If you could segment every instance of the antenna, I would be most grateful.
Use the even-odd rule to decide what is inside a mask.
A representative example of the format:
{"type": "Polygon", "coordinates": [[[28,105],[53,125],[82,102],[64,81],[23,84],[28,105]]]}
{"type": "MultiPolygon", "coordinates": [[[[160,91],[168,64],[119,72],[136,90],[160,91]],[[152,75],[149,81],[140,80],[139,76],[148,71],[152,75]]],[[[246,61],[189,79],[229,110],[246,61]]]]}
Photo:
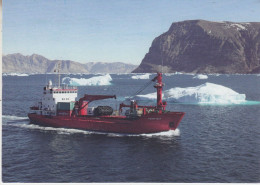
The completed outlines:
{"type": "Polygon", "coordinates": [[[47,73],[45,71],[45,84],[47,84],[47,73]]]}
{"type": "Polygon", "coordinates": [[[60,89],[60,73],[61,65],[59,61],[58,66],[58,70],[59,84],[58,85],[60,89]]]}
{"type": "Polygon", "coordinates": [[[163,59],[162,57],[162,63],[161,72],[163,75],[163,59]]]}
{"type": "Polygon", "coordinates": [[[53,71],[56,72],[58,73],[58,88],[60,88],[60,73],[61,65],[61,61],[59,61],[55,70],[53,71]]]}
{"type": "Polygon", "coordinates": [[[161,57],[162,63],[161,68],[161,72],[163,75],[163,60],[162,51],[161,53],[161,57]]]}

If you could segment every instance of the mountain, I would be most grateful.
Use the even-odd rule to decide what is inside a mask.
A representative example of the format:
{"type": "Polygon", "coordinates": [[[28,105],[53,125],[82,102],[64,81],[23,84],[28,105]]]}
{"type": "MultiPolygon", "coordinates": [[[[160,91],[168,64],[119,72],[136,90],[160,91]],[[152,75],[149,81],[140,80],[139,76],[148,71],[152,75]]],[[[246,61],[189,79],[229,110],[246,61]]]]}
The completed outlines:
{"type": "Polygon", "coordinates": [[[120,62],[109,63],[99,62],[90,62],[85,64],[85,68],[92,73],[129,73],[134,70],[137,66],[138,65],[127,64],[120,62]]]}
{"type": "Polygon", "coordinates": [[[40,55],[34,54],[30,56],[25,56],[18,53],[6,55],[2,57],[2,68],[3,73],[53,73],[59,62],[61,65],[61,73],[129,73],[137,67],[136,65],[122,63],[120,62],[110,63],[96,62],[92,62],[84,64],[76,62],[69,60],[50,60],[40,55]]]}
{"type": "Polygon", "coordinates": [[[190,21],[177,22],[172,24],[168,31],[154,39],[148,53],[146,54],[139,67],[134,70],[133,73],[154,72],[161,71],[162,65],[163,63],[163,72],[205,73],[224,73],[228,74],[239,73],[260,73],[260,23],[258,22],[241,23],[229,22],[213,22],[202,20],[188,20],[190,21]]]}

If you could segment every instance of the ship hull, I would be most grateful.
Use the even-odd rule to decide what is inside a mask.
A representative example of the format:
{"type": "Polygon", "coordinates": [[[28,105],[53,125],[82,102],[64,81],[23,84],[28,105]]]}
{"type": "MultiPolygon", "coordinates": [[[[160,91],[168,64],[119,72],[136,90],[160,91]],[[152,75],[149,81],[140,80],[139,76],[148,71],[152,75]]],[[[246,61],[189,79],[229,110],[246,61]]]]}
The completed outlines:
{"type": "Polygon", "coordinates": [[[167,131],[171,130],[175,130],[178,126],[185,113],[183,112],[169,112],[161,114],[153,113],[139,117],[135,118],[128,118],[124,116],[101,116],[97,117],[89,116],[80,117],[58,116],[48,116],[33,114],[28,114],[31,123],[44,126],[56,127],[61,128],[68,128],[79,129],[83,130],[104,132],[121,133],[133,134],[152,133],[167,131]]]}

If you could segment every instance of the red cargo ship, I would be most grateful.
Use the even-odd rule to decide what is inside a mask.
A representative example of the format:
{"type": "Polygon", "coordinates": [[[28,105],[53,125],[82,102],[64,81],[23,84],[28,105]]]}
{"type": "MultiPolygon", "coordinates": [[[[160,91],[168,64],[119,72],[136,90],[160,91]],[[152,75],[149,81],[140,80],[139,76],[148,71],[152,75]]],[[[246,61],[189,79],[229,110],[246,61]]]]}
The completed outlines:
{"type": "Polygon", "coordinates": [[[183,112],[170,112],[165,110],[167,103],[162,101],[162,89],[164,84],[162,82],[162,74],[158,73],[156,77],[152,81],[158,81],[154,86],[157,90],[157,106],[149,106],[137,105],[136,101],[132,100],[130,105],[127,105],[121,102],[119,110],[114,111],[111,107],[107,106],[89,107],[89,104],[93,101],[117,97],[114,95],[90,95],[86,94],[76,102],[77,94],[77,88],[75,87],[56,87],[52,87],[51,80],[49,83],[44,89],[42,100],[39,104],[30,108],[32,112],[28,114],[31,123],[44,126],[68,128],[81,129],[91,131],[122,133],[132,134],[153,133],[172,130],[175,130],[178,126],[185,113],[183,112]],[[122,115],[122,109],[128,107],[129,109],[125,111],[125,115],[122,115]]]}

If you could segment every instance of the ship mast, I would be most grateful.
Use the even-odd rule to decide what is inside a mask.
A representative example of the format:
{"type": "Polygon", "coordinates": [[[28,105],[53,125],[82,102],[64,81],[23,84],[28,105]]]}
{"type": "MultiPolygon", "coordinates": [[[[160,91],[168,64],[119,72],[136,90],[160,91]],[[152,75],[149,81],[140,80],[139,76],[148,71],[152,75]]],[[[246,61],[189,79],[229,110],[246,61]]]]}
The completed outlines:
{"type": "Polygon", "coordinates": [[[53,71],[56,72],[58,73],[58,88],[60,88],[60,73],[61,65],[60,60],[57,65],[57,68],[53,71]]]}
{"type": "MultiPolygon", "coordinates": [[[[153,109],[157,110],[159,114],[162,114],[165,109],[167,105],[167,102],[164,101],[163,103],[162,98],[162,91],[164,84],[162,81],[162,73],[160,73],[158,72],[156,77],[155,77],[150,81],[143,87],[135,93],[135,95],[139,94],[141,92],[151,83],[157,81],[157,82],[154,86],[157,90],[157,105],[155,106],[142,106],[138,105],[138,107],[143,108],[153,109]]],[[[122,108],[125,107],[132,107],[132,103],[131,105],[127,105],[123,103],[120,104],[119,112],[122,112],[122,108]]]]}
{"type": "Polygon", "coordinates": [[[60,89],[60,62],[58,65],[58,74],[59,82],[58,86],[60,89]]]}
{"type": "Polygon", "coordinates": [[[166,104],[166,102],[162,102],[162,88],[163,90],[164,83],[162,83],[162,73],[157,73],[157,75],[153,80],[153,81],[157,80],[157,82],[154,86],[157,90],[157,108],[159,111],[159,113],[162,113],[162,110],[165,110],[166,104]]]}

